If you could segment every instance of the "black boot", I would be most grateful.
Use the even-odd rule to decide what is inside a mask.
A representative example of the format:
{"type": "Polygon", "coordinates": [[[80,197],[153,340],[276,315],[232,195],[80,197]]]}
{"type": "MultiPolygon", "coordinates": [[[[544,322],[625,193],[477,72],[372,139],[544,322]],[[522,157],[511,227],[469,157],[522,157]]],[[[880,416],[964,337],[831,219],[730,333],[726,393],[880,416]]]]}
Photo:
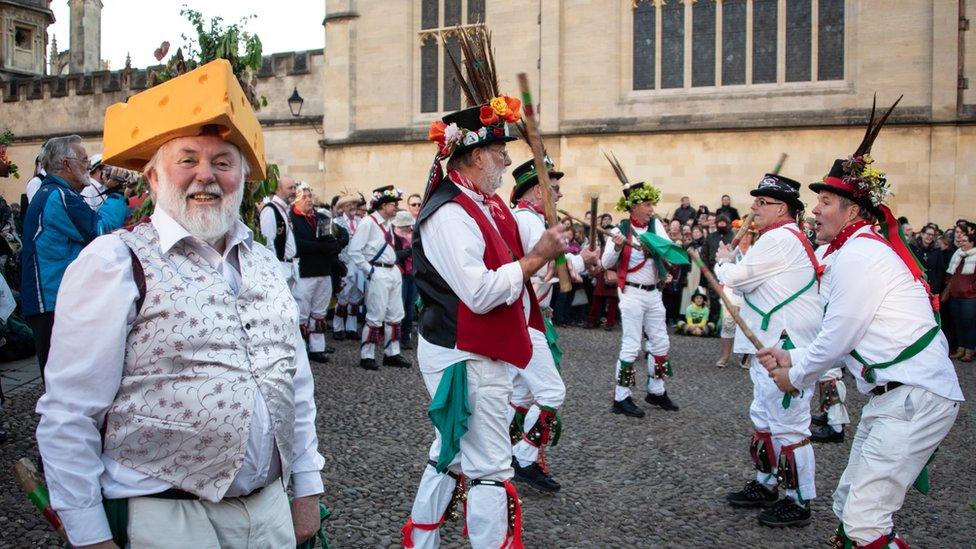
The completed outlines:
{"type": "Polygon", "coordinates": [[[403,358],[401,354],[395,354],[397,355],[384,356],[383,361],[383,366],[388,366],[404,368],[409,368],[413,365],[410,362],[403,358]]]}
{"type": "Polygon", "coordinates": [[[346,332],[344,331],[337,331],[339,332],[334,332],[333,337],[334,340],[338,341],[342,341],[346,339],[346,332]]]}
{"type": "Polygon", "coordinates": [[[345,334],[345,339],[350,340],[357,340],[360,338],[360,334],[358,332],[354,331],[346,331],[345,334]]]}
{"type": "Polygon", "coordinates": [[[811,511],[808,507],[802,507],[787,496],[780,500],[770,509],[761,512],[758,516],[759,523],[765,526],[772,527],[803,526],[809,525],[811,521],[811,511]]]}
{"type": "Polygon", "coordinates": [[[521,467],[517,460],[513,460],[513,466],[515,471],[513,480],[520,482],[524,482],[534,488],[542,492],[549,493],[554,493],[559,491],[561,487],[549,474],[545,473],[537,463],[533,463],[526,467],[521,467]]]}
{"type": "Polygon", "coordinates": [[[329,359],[327,355],[323,352],[314,352],[308,354],[308,360],[312,362],[323,363],[328,363],[329,359]]]}
{"type": "Polygon", "coordinates": [[[678,411],[679,407],[673,403],[666,392],[660,395],[655,395],[648,393],[644,400],[650,404],[655,405],[666,411],[678,411]]]}
{"type": "Polygon", "coordinates": [[[324,351],[325,354],[332,354],[338,351],[336,348],[330,345],[326,344],[324,351]]]}
{"type": "Polygon", "coordinates": [[[726,499],[731,506],[744,508],[761,507],[766,507],[776,504],[778,497],[778,490],[775,488],[768,488],[756,480],[752,480],[746,484],[742,490],[737,492],[731,492],[726,495],[726,499]]]}
{"type": "Polygon", "coordinates": [[[827,425],[828,418],[826,413],[821,414],[811,414],[811,423],[814,425],[827,425]]]}
{"type": "Polygon", "coordinates": [[[378,370],[379,366],[373,358],[362,358],[360,361],[360,365],[363,369],[370,370],[378,370]]]}
{"type": "Polygon", "coordinates": [[[611,411],[616,414],[623,414],[630,417],[642,418],[646,413],[634,403],[631,397],[628,397],[621,401],[614,401],[611,411]]]}
{"type": "Polygon", "coordinates": [[[835,431],[830,425],[821,425],[811,430],[810,440],[814,442],[823,443],[843,443],[845,438],[843,429],[839,432],[835,431]]]}

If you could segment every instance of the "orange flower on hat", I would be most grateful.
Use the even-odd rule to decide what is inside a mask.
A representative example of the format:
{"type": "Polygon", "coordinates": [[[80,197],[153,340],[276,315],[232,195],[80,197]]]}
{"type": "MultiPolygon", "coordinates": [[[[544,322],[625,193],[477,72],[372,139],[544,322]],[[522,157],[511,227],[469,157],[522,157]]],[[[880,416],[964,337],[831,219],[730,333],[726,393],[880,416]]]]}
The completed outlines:
{"type": "Polygon", "coordinates": [[[518,99],[503,95],[491,99],[488,104],[481,107],[479,115],[481,123],[486,126],[497,125],[502,119],[506,122],[514,122],[520,119],[520,115],[521,103],[518,99]]]}
{"type": "Polygon", "coordinates": [[[444,132],[446,128],[446,124],[440,120],[435,120],[431,125],[429,129],[428,136],[428,140],[441,144],[444,143],[444,132]]]}

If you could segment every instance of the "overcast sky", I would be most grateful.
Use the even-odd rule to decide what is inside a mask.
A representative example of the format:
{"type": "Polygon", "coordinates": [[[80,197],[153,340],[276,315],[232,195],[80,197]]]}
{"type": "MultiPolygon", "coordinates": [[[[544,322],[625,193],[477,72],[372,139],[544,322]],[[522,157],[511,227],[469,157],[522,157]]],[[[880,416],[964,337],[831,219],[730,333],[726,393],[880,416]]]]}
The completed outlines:
{"type": "MultiPolygon", "coordinates": [[[[102,0],[101,57],[109,61],[113,70],[123,68],[127,52],[131,54],[133,68],[142,68],[156,63],[152,53],[165,39],[171,43],[171,53],[184,43],[181,34],[193,35],[191,26],[179,13],[184,3],[202,13],[206,20],[218,15],[224,18],[225,24],[236,22],[243,17],[252,14],[258,17],[249,21],[245,28],[262,39],[264,54],[287,51],[297,51],[322,48],[324,41],[323,21],[325,9],[324,0],[211,0],[188,2],[177,0],[102,0]]],[[[62,51],[69,48],[69,12],[67,0],[55,0],[51,3],[57,21],[48,31],[58,39],[58,49],[62,51]]]]}

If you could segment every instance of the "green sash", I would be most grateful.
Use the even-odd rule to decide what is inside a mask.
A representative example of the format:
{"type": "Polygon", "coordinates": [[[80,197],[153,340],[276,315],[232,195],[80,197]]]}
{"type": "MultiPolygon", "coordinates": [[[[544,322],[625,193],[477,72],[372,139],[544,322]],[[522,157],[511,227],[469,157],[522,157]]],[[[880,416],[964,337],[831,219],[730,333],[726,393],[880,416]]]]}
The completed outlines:
{"type": "MultiPolygon", "coordinates": [[[[787,409],[790,407],[793,396],[791,392],[785,392],[781,403],[783,408],[787,409]]],[[[795,345],[789,337],[787,336],[783,342],[782,349],[787,351],[795,349],[795,345]]],[[[803,395],[802,389],[799,396],[802,397],[803,395]]]]}
{"type": "Polygon", "coordinates": [[[543,319],[545,327],[545,336],[555,364],[556,369],[561,373],[561,361],[563,354],[563,352],[558,345],[558,334],[548,316],[544,314],[543,319]]]}
{"type": "Polygon", "coordinates": [[[932,342],[941,329],[941,317],[938,312],[934,312],[936,325],[929,330],[913,343],[904,349],[893,359],[889,361],[877,364],[870,364],[854,349],[849,354],[863,366],[862,373],[862,377],[870,383],[875,383],[874,369],[884,369],[914,357],[918,354],[932,342]]]}
{"type": "Polygon", "coordinates": [[[771,316],[791,302],[798,298],[818,281],[815,275],[808,284],[785,300],[774,307],[768,312],[764,312],[757,307],[746,297],[744,299],[745,303],[762,318],[761,327],[763,331],[767,330],[771,316]]]}
{"type": "Polygon", "coordinates": [[[439,473],[445,472],[460,450],[460,440],[468,429],[467,422],[471,412],[467,396],[466,362],[462,361],[453,364],[444,370],[443,374],[428,410],[428,415],[441,437],[441,444],[440,451],[435,468],[439,473]]]}

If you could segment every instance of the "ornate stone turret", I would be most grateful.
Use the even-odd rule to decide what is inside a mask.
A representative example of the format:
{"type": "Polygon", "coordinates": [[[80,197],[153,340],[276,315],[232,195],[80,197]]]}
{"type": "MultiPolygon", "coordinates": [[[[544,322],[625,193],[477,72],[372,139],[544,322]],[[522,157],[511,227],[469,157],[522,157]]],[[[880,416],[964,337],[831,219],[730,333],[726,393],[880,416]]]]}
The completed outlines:
{"type": "Polygon", "coordinates": [[[69,0],[70,52],[69,70],[70,74],[87,73],[103,70],[100,54],[101,28],[101,13],[103,5],[101,0],[69,0]]]}
{"type": "Polygon", "coordinates": [[[47,27],[55,20],[49,5],[49,0],[26,0],[10,1],[0,1],[0,57],[0,81],[10,79],[43,75],[46,69],[47,27]]]}

